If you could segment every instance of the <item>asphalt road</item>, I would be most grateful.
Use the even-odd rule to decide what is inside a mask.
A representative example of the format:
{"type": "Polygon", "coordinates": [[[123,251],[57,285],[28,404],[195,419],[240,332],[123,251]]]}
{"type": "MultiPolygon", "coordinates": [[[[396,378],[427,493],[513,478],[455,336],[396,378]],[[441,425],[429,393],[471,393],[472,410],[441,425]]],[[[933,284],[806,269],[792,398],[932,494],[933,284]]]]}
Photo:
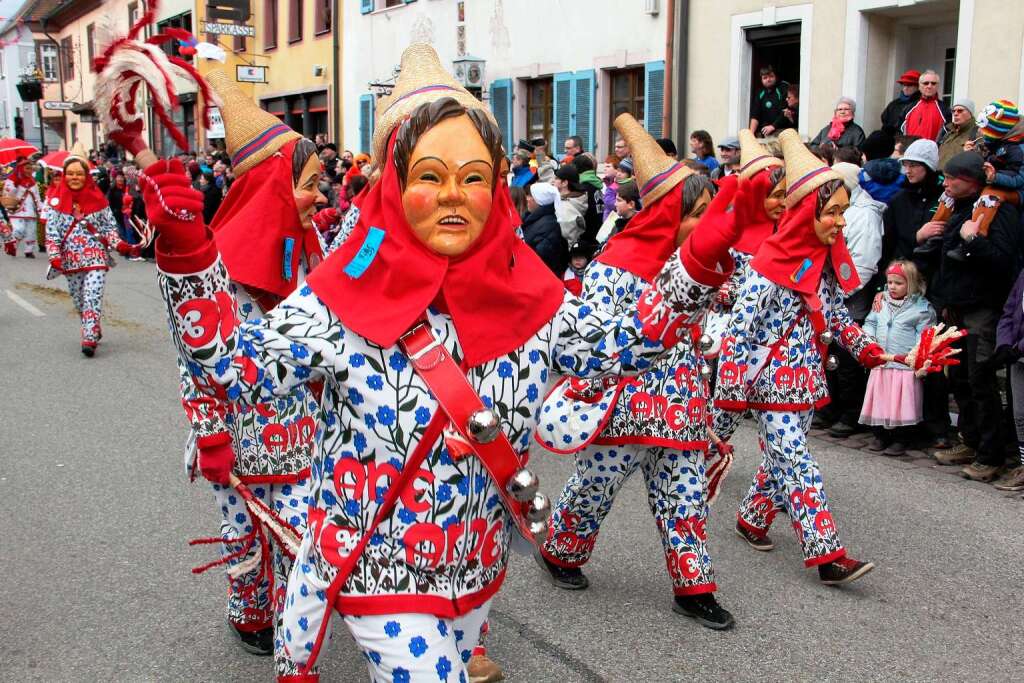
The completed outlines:
{"type": "MultiPolygon", "coordinates": [[[[733,534],[734,513],[756,466],[754,434],[745,426],[738,435],[738,461],[710,517],[709,530],[722,603],[736,615],[738,626],[728,633],[710,632],[671,612],[671,594],[660,547],[639,481],[629,482],[604,528],[588,572],[592,588],[582,593],[563,592],[547,584],[530,558],[517,557],[492,612],[490,650],[512,681],[855,680],[1020,680],[1024,621],[1024,500],[956,477],[954,471],[915,457],[889,459],[814,439],[841,535],[853,555],[877,562],[876,571],[847,590],[820,586],[813,572],[803,568],[797,544],[782,518],[775,528],[776,551],[756,554],[733,534]]],[[[0,259],[0,383],[4,399],[0,419],[0,681],[270,681],[271,662],[242,653],[226,631],[223,610],[225,580],[213,572],[196,578],[188,570],[213,558],[211,548],[189,548],[187,539],[216,534],[219,523],[206,485],[189,485],[181,472],[186,424],[177,398],[176,373],[151,263],[122,263],[109,276],[101,351],[90,361],[79,355],[77,322],[61,280],[44,282],[45,260],[0,259]]],[[[345,633],[339,633],[324,660],[324,681],[365,681],[365,666],[345,633]]],[[[533,461],[549,494],[556,495],[571,468],[571,459],[540,456],[533,461]]]]}

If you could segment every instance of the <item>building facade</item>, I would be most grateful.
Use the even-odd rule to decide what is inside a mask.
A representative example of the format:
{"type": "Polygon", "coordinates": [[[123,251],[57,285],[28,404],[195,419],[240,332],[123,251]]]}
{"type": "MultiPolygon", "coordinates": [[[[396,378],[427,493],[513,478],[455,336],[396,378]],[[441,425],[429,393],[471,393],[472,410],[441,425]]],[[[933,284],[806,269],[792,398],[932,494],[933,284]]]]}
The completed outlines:
{"type": "Polygon", "coordinates": [[[344,111],[344,147],[354,151],[369,151],[375,100],[393,84],[402,51],[413,41],[430,42],[447,65],[492,108],[510,150],[517,139],[544,137],[559,154],[567,136],[580,135],[586,149],[603,159],[613,147],[612,121],[619,112],[630,112],[660,137],[664,122],[665,50],[668,22],[657,1],[588,0],[585,4],[571,0],[520,1],[500,0],[353,0],[344,3],[343,88],[347,105],[344,111]]]}

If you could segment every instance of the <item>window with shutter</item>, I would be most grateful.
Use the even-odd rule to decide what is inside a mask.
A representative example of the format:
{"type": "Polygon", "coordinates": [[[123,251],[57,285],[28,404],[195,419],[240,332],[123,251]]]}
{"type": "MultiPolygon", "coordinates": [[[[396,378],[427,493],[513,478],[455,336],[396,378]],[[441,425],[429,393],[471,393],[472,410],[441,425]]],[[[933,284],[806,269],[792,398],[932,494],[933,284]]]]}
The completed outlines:
{"type": "Polygon", "coordinates": [[[290,0],[289,5],[289,42],[300,42],[303,38],[303,0],[290,0]]]}
{"type": "Polygon", "coordinates": [[[492,82],[490,89],[490,96],[491,108],[503,136],[503,142],[507,155],[512,148],[513,131],[512,110],[512,103],[513,95],[511,79],[502,79],[492,82]]]}
{"type": "Polygon", "coordinates": [[[368,154],[372,154],[372,141],[374,109],[375,99],[373,94],[365,94],[360,97],[360,151],[368,154]]]}
{"type": "Polygon", "coordinates": [[[264,0],[264,38],[263,47],[267,50],[273,49],[277,47],[278,18],[278,0],[264,0]]]}
{"type": "MultiPolygon", "coordinates": [[[[614,120],[622,113],[628,113],[643,125],[645,121],[646,101],[645,70],[642,66],[610,72],[609,87],[609,123],[613,124],[614,120]]],[[[614,149],[614,143],[617,133],[611,124],[609,130],[608,150],[614,149]]]]}
{"type": "Polygon", "coordinates": [[[579,136],[582,140],[585,151],[593,152],[595,147],[594,130],[595,92],[596,75],[593,69],[579,71],[575,73],[574,129],[572,134],[579,136]]]}
{"type": "Polygon", "coordinates": [[[553,120],[553,81],[551,77],[529,80],[525,82],[526,90],[526,136],[528,140],[542,138],[550,143],[553,120]]]}
{"type": "Polygon", "coordinates": [[[664,120],[664,88],[665,66],[664,61],[656,61],[645,64],[645,110],[644,128],[653,136],[657,138],[664,136],[663,126],[664,120]]]}
{"type": "Polygon", "coordinates": [[[61,39],[60,46],[60,54],[62,62],[62,77],[65,82],[74,79],[74,57],[72,41],[71,37],[66,37],[61,39]]]}
{"type": "Polygon", "coordinates": [[[574,79],[572,72],[562,72],[554,74],[554,91],[553,120],[554,138],[551,142],[550,154],[555,155],[564,149],[564,141],[573,134],[574,79]]]}
{"type": "Polygon", "coordinates": [[[361,0],[361,14],[367,14],[373,12],[374,8],[374,0],[361,0]]]}

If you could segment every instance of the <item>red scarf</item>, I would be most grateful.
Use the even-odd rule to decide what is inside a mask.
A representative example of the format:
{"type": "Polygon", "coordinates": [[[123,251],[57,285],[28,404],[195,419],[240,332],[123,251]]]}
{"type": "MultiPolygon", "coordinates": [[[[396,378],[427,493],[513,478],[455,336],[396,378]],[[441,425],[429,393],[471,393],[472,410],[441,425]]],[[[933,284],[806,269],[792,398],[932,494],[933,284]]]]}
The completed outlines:
{"type": "Polygon", "coordinates": [[[641,210],[631,218],[625,228],[608,240],[606,247],[594,260],[629,272],[651,282],[664,266],[666,261],[677,248],[676,241],[682,216],[682,182],[650,205],[645,204],[641,210]]]}
{"type": "MultiPolygon", "coordinates": [[[[566,294],[560,281],[514,231],[520,222],[503,179],[495,186],[490,214],[479,238],[465,254],[452,259],[433,252],[414,235],[403,212],[398,174],[389,154],[379,181],[359,194],[360,219],[349,238],[308,279],[306,283],[347,328],[385,349],[395,344],[400,336],[409,330],[436,298],[446,308],[453,321],[467,366],[475,366],[505,355],[520,347],[554,316],[566,294]],[[382,230],[384,239],[374,251],[371,245],[382,230]]],[[[395,137],[393,131],[387,149],[393,150],[395,137]]]]}
{"type": "Polygon", "coordinates": [[[829,132],[827,134],[827,138],[833,142],[837,142],[844,133],[847,123],[840,120],[837,115],[831,120],[829,132]]]}
{"type": "Polygon", "coordinates": [[[914,135],[931,140],[935,140],[946,122],[936,97],[926,99],[922,97],[907,113],[905,117],[904,132],[908,135],[914,135]]]}
{"type": "Polygon", "coordinates": [[[773,234],[775,227],[775,221],[768,217],[764,209],[764,201],[774,189],[770,179],[772,168],[759,170],[748,182],[750,186],[735,197],[733,202],[742,201],[748,204],[741,210],[738,206],[734,212],[751,218],[743,228],[740,237],[733,247],[737,251],[751,255],[756,254],[763,243],[773,234]]]}
{"type": "Polygon", "coordinates": [[[218,250],[232,280],[250,288],[254,288],[281,298],[288,296],[297,287],[300,258],[304,253],[311,270],[323,259],[314,229],[305,230],[300,221],[294,198],[293,172],[291,159],[295,140],[236,179],[210,225],[218,250]]]}
{"type": "Polygon", "coordinates": [[[17,186],[24,187],[30,187],[35,184],[35,180],[33,179],[29,164],[27,161],[21,161],[16,163],[15,171],[11,177],[12,182],[17,186]]]}
{"type": "Polygon", "coordinates": [[[63,214],[74,215],[73,207],[77,205],[81,215],[89,215],[109,207],[107,199],[96,185],[91,175],[86,173],[84,185],[79,191],[72,191],[67,185],[66,174],[62,175],[59,183],[47,193],[48,198],[47,202],[51,209],[63,214]]]}
{"type": "Polygon", "coordinates": [[[838,236],[831,248],[821,242],[813,230],[817,196],[817,191],[812,191],[793,208],[788,210],[781,221],[777,232],[765,241],[749,264],[756,271],[774,283],[802,294],[816,294],[820,282],[826,259],[830,258],[837,278],[844,291],[851,292],[860,282],[842,234],[838,236]]]}

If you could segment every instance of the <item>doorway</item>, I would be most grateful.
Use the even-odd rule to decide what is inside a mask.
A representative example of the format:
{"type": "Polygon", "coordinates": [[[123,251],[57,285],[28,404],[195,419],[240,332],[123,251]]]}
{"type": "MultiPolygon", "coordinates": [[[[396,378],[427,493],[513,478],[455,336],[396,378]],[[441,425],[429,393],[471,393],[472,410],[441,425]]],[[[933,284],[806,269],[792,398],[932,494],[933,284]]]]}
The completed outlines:
{"type": "Polygon", "coordinates": [[[751,67],[749,76],[750,98],[748,105],[751,109],[761,88],[760,69],[769,65],[774,68],[779,83],[799,84],[800,74],[800,48],[801,22],[791,22],[789,23],[756,27],[746,29],[746,37],[751,49],[751,67]]]}

